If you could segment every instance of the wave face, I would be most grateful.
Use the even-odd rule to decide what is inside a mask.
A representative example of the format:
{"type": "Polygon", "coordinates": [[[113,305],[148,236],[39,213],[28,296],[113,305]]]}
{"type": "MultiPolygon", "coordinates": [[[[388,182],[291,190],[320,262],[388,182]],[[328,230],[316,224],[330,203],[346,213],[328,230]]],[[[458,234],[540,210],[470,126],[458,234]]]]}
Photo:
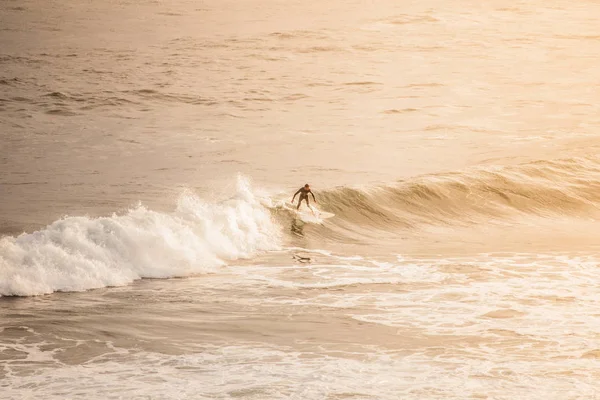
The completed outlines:
{"type": "Polygon", "coordinates": [[[159,278],[178,277],[209,272],[231,260],[250,257],[260,251],[277,249],[280,244],[280,229],[272,220],[269,211],[260,204],[245,180],[239,178],[235,197],[220,203],[207,203],[189,193],[180,196],[175,213],[168,214],[152,211],[140,205],[125,214],[101,218],[69,217],[57,221],[43,229],[34,233],[0,239],[0,296],[30,296],[62,291],[82,291],[88,289],[124,285],[141,278],[159,278]]]}
{"type": "Polygon", "coordinates": [[[335,224],[343,224],[347,229],[357,225],[386,230],[397,228],[417,228],[424,225],[467,225],[484,221],[507,219],[528,215],[548,217],[561,215],[574,216],[589,215],[598,211],[600,200],[600,162],[585,157],[554,161],[540,161],[508,167],[480,168],[454,173],[429,175],[389,185],[359,189],[342,187],[320,193],[320,203],[328,205],[323,209],[336,213],[338,218],[330,220],[335,224]]]}
{"type": "MultiPolygon", "coordinates": [[[[239,179],[235,195],[229,200],[218,203],[204,201],[189,193],[180,197],[175,211],[167,215],[139,206],[122,215],[99,218],[79,217],[64,218],[34,233],[0,239],[0,295],[28,296],[61,291],[75,291],[127,284],[137,279],[179,277],[210,272],[232,260],[251,257],[259,252],[281,248],[283,241],[282,230],[294,219],[294,213],[271,198],[260,198],[253,193],[247,180],[239,179]]],[[[600,163],[594,159],[579,158],[553,161],[540,161],[508,167],[486,167],[451,173],[422,176],[411,180],[360,189],[344,187],[317,192],[318,199],[324,210],[337,214],[322,225],[308,224],[306,232],[309,238],[343,243],[365,243],[369,238],[382,239],[381,230],[392,234],[392,238],[398,238],[398,233],[439,225],[454,227],[483,223],[520,221],[524,216],[552,217],[557,216],[592,216],[597,213],[600,202],[600,163]]],[[[292,223],[292,232],[297,235],[299,228],[292,223]]]]}

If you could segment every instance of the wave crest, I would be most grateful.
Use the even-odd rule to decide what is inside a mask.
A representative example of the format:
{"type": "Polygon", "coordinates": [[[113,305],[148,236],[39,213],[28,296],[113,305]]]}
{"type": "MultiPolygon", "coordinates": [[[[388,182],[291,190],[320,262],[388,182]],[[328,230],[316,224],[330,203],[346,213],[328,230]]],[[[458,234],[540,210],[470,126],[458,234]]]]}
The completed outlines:
{"type": "Polygon", "coordinates": [[[260,251],[278,249],[280,241],[280,229],[272,220],[269,211],[262,206],[252,192],[248,183],[240,178],[235,196],[226,201],[218,203],[207,203],[190,193],[183,194],[179,199],[176,212],[169,214],[152,211],[141,205],[122,215],[98,218],[80,217],[66,217],[34,233],[0,239],[0,296],[14,295],[23,296],[44,294],[59,291],[80,291],[88,289],[124,285],[141,278],[162,278],[186,276],[209,272],[231,260],[250,257],[260,251]]]}
{"type": "Polygon", "coordinates": [[[321,192],[322,203],[327,204],[327,210],[348,221],[361,225],[375,226],[380,228],[397,227],[417,227],[424,224],[440,224],[449,225],[477,223],[484,220],[509,218],[525,214],[546,216],[557,215],[588,215],[597,211],[600,200],[600,165],[596,160],[587,158],[574,158],[554,161],[539,161],[510,167],[478,168],[462,172],[428,175],[390,185],[362,188],[351,188],[343,187],[321,192]]]}

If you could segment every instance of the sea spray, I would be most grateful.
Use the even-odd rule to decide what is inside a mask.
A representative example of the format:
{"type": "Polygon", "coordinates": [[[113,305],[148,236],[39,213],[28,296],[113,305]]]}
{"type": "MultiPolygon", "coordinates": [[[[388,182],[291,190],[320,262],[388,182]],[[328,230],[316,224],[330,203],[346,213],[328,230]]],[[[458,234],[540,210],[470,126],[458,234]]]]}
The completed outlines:
{"type": "Polygon", "coordinates": [[[249,257],[261,251],[278,249],[280,241],[280,227],[272,221],[270,212],[262,206],[252,191],[249,182],[239,177],[235,195],[223,202],[207,202],[188,192],[181,195],[175,212],[167,214],[150,210],[140,205],[121,215],[114,214],[108,217],[92,218],[80,216],[63,218],[38,231],[0,239],[0,295],[30,296],[61,291],[80,291],[96,288],[125,285],[137,279],[179,277],[210,272],[232,260],[249,257]]]}

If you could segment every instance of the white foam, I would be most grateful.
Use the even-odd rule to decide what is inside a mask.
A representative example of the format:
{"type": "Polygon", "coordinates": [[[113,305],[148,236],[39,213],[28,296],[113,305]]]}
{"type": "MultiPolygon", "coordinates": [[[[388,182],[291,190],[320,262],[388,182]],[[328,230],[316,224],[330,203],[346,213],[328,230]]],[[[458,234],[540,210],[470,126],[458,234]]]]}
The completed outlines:
{"type": "MultiPolygon", "coordinates": [[[[4,364],[7,398],[29,398],[43,393],[46,398],[83,397],[94,399],[134,393],[139,397],[183,399],[187,398],[308,399],[336,398],[419,399],[509,398],[538,399],[593,398],[597,391],[598,323],[596,312],[599,303],[596,288],[597,256],[559,254],[545,255],[508,254],[501,256],[488,255],[437,260],[405,257],[402,262],[364,259],[360,264],[245,265],[222,268],[220,273],[193,281],[197,305],[219,302],[217,312],[208,319],[226,329],[233,326],[228,318],[238,318],[234,324],[243,324],[249,309],[257,315],[273,314],[285,318],[286,329],[291,331],[309,315],[317,321],[352,318],[361,321],[366,333],[382,333],[385,343],[368,334],[347,346],[347,337],[332,342],[316,330],[311,338],[289,336],[294,345],[287,344],[285,335],[275,341],[267,323],[257,336],[218,340],[214,344],[178,338],[172,340],[186,349],[185,354],[171,355],[115,346],[107,341],[105,352],[77,365],[61,362],[62,354],[53,349],[73,348],[76,344],[41,336],[2,343],[0,349],[21,353],[4,364]],[[324,288],[345,283],[356,285],[348,290],[295,290],[307,288],[324,288]],[[404,282],[405,286],[360,287],[374,282],[404,282]],[[220,293],[234,293],[225,300],[206,288],[228,289],[220,293]],[[276,285],[278,289],[270,292],[267,285],[276,285]],[[235,293],[225,285],[235,285],[235,293]]],[[[179,321],[192,321],[191,336],[206,319],[182,314],[179,321]]],[[[189,293],[172,293],[187,301],[189,293]]],[[[173,310],[177,313],[181,303],[175,303],[173,310]]]]}
{"type": "Polygon", "coordinates": [[[79,291],[95,288],[124,285],[141,278],[161,278],[190,275],[209,272],[231,260],[248,257],[260,251],[278,249],[280,239],[280,229],[272,220],[269,211],[261,205],[250,189],[249,183],[240,177],[235,195],[227,201],[216,203],[205,202],[190,193],[183,194],[179,199],[176,211],[169,214],[152,211],[141,205],[122,215],[98,218],[80,217],[68,217],[57,221],[43,229],[34,233],[0,239],[0,295],[36,295],[60,291],[79,291]]]}
{"type": "Polygon", "coordinates": [[[335,255],[331,252],[326,250],[318,249],[308,249],[300,247],[287,247],[286,250],[293,251],[301,251],[299,252],[318,254],[326,256],[336,260],[349,261],[357,261],[365,259],[363,257],[358,255],[350,256],[345,256],[335,255]]]}
{"type": "Polygon", "coordinates": [[[304,352],[290,348],[248,343],[244,345],[209,347],[182,355],[129,351],[121,355],[106,354],[82,365],[52,364],[44,368],[25,370],[19,365],[8,365],[8,369],[20,372],[6,374],[4,395],[8,398],[35,398],[41,394],[48,399],[62,399],[66,396],[94,399],[122,398],[124,393],[137,398],[186,399],[229,398],[260,399],[301,399],[312,400],[328,398],[391,399],[412,399],[435,398],[453,399],[476,398],[510,398],[537,399],[592,398],[596,393],[595,360],[581,359],[538,360],[534,361],[513,360],[509,363],[493,362],[485,358],[466,358],[447,356],[440,360],[423,353],[401,356],[370,346],[368,354],[336,351],[334,355],[304,352]],[[574,368],[578,369],[576,374],[564,374],[574,368]]]}
{"type": "MultiPolygon", "coordinates": [[[[426,264],[409,262],[401,263],[389,263],[352,257],[345,257],[329,256],[335,263],[317,263],[278,267],[258,265],[235,268],[235,274],[244,276],[243,281],[237,283],[238,285],[246,283],[254,284],[260,282],[271,287],[314,289],[334,288],[354,285],[375,284],[395,284],[422,283],[437,284],[447,279],[447,274],[440,272],[426,264]],[[363,264],[350,264],[349,261],[357,261],[363,264]],[[296,272],[293,274],[288,273],[290,269],[296,272]]],[[[322,254],[320,249],[311,253],[322,254]]]]}
{"type": "MultiPolygon", "coordinates": [[[[554,349],[562,355],[582,354],[590,344],[582,342],[582,337],[594,337],[598,325],[597,318],[588,312],[598,308],[596,284],[597,261],[594,257],[559,255],[535,255],[528,259],[522,255],[516,255],[481,260],[455,259],[430,261],[432,270],[451,266],[463,266],[464,270],[456,269],[452,272],[445,272],[447,279],[440,285],[423,286],[411,291],[344,294],[343,303],[346,307],[356,307],[368,303],[375,312],[367,314],[361,313],[352,316],[357,320],[400,328],[407,327],[417,327],[432,335],[463,335],[484,338],[496,337],[498,331],[510,331],[517,335],[549,339],[548,343],[560,337],[560,349],[554,349]]],[[[332,299],[311,299],[312,303],[336,304],[332,299]]]]}

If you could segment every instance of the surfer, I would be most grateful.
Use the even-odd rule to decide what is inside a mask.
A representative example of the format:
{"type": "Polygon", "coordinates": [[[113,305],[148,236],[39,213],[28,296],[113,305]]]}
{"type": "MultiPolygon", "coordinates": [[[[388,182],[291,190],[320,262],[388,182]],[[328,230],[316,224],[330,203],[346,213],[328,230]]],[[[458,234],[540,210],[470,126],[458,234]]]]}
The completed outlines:
{"type": "Polygon", "coordinates": [[[304,187],[300,188],[294,195],[292,201],[293,204],[296,195],[300,194],[298,203],[297,208],[298,210],[300,206],[303,199],[304,200],[305,200],[308,207],[310,208],[308,196],[309,192],[312,196],[316,204],[316,199],[313,193],[310,188],[309,184],[305,184],[304,187]]]}

